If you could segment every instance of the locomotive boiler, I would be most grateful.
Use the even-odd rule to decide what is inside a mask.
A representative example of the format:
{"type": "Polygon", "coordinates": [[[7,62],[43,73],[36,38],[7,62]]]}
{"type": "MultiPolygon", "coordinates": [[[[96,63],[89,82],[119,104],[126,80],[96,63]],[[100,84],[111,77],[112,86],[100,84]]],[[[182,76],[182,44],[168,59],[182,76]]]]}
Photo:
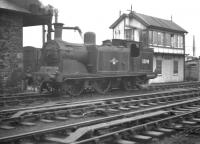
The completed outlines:
{"type": "Polygon", "coordinates": [[[141,48],[141,43],[139,42],[123,40],[113,39],[112,41],[108,40],[101,45],[96,45],[95,39],[95,34],[92,32],[88,32],[84,34],[84,44],[70,43],[62,40],[62,29],[74,29],[80,31],[79,27],[63,27],[63,23],[55,23],[54,26],[55,30],[55,34],[54,39],[49,41],[43,46],[42,51],[42,55],[40,71],[35,74],[40,78],[40,90],[43,91],[47,90],[51,92],[58,92],[67,93],[74,96],[79,95],[85,90],[94,90],[100,93],[104,94],[112,88],[122,88],[126,90],[132,89],[148,82],[149,79],[156,77],[156,75],[153,71],[153,50],[148,48],[141,48]]]}

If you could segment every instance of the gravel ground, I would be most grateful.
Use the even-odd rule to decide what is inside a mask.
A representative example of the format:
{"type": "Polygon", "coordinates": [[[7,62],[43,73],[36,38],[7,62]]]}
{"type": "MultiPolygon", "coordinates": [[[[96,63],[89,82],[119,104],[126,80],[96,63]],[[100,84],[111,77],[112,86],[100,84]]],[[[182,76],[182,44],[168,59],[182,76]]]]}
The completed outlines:
{"type": "Polygon", "coordinates": [[[173,135],[169,137],[165,137],[165,138],[161,140],[156,140],[156,139],[150,144],[200,144],[200,133],[199,135],[195,135],[181,134],[177,134],[173,135]]]}

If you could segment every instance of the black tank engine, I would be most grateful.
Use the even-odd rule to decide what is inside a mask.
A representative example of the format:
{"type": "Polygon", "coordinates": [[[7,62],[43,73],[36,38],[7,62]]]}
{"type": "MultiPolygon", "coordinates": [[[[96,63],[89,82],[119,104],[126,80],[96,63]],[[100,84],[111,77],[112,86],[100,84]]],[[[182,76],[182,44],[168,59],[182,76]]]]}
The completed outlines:
{"type": "MultiPolygon", "coordinates": [[[[41,91],[47,90],[51,92],[61,92],[68,93],[71,95],[79,95],[86,89],[92,89],[104,94],[112,88],[122,88],[126,90],[132,89],[148,82],[148,80],[156,77],[156,75],[153,71],[153,50],[148,48],[142,48],[140,42],[121,40],[116,39],[104,41],[103,45],[97,46],[95,40],[95,34],[92,32],[88,32],[84,34],[84,44],[70,43],[62,40],[62,29],[69,29],[69,27],[63,27],[63,24],[59,23],[54,24],[55,30],[55,36],[54,40],[49,41],[43,46],[42,51],[42,60],[41,58],[42,65],[36,75],[41,81],[40,86],[41,91]]],[[[73,29],[78,30],[78,27],[73,27],[73,29]]]]}

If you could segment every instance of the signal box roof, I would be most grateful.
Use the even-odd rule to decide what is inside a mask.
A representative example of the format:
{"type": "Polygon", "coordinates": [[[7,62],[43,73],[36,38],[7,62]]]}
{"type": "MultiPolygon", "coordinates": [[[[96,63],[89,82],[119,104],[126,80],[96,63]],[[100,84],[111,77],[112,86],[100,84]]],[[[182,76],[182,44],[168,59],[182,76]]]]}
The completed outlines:
{"type": "Polygon", "coordinates": [[[185,31],[184,29],[174,22],[170,20],[167,20],[159,18],[146,15],[134,12],[133,10],[132,12],[129,13],[131,14],[123,14],[109,27],[112,29],[116,27],[120,22],[126,18],[134,18],[146,26],[146,27],[151,28],[160,29],[162,30],[173,31],[187,33],[186,29],[185,31]]]}

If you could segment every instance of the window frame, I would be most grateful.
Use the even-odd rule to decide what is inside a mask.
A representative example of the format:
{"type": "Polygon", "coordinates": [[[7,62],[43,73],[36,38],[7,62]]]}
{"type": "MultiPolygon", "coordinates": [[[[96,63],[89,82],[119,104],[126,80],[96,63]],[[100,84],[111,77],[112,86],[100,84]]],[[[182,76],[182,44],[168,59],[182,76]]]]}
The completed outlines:
{"type": "Polygon", "coordinates": [[[173,73],[174,75],[178,75],[178,71],[179,73],[178,68],[179,68],[178,65],[179,67],[178,60],[174,60],[173,63],[173,73]]]}
{"type": "Polygon", "coordinates": [[[148,37],[149,35],[148,42],[151,46],[152,44],[153,46],[153,31],[151,30],[150,29],[148,33],[149,33],[148,37]]]}
{"type": "Polygon", "coordinates": [[[130,29],[125,29],[125,39],[128,40],[133,40],[133,29],[129,28],[130,29]]]}
{"type": "Polygon", "coordinates": [[[183,48],[183,36],[182,35],[178,35],[178,48],[183,48]]]}
{"type": "Polygon", "coordinates": [[[158,75],[162,75],[162,60],[158,59],[156,61],[156,72],[158,75]],[[159,65],[158,66],[158,64],[159,64],[159,65]]]}
{"type": "Polygon", "coordinates": [[[166,32],[164,38],[164,45],[167,47],[171,47],[171,34],[166,32]]]}
{"type": "Polygon", "coordinates": [[[157,45],[160,46],[164,46],[164,33],[162,32],[157,32],[157,45]]]}
{"type": "Polygon", "coordinates": [[[165,48],[178,48],[183,49],[184,47],[184,36],[182,34],[170,32],[168,31],[164,31],[149,29],[148,34],[148,44],[152,46],[159,46],[165,48]]]}
{"type": "Polygon", "coordinates": [[[158,45],[158,32],[157,31],[153,31],[153,39],[152,44],[154,45],[158,45]]]}
{"type": "Polygon", "coordinates": [[[178,35],[176,34],[174,34],[174,48],[178,48],[178,35]]]}

